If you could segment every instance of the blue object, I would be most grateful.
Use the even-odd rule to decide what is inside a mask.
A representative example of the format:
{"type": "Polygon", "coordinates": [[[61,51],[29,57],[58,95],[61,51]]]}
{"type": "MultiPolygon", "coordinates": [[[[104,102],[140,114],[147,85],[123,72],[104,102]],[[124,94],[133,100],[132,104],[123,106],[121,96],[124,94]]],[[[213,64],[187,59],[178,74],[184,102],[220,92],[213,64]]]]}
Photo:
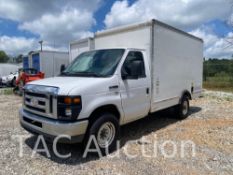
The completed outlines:
{"type": "Polygon", "coordinates": [[[23,68],[25,69],[29,68],[29,60],[28,56],[24,57],[23,58],[23,68]]]}
{"type": "Polygon", "coordinates": [[[33,54],[32,57],[32,68],[37,69],[35,70],[40,71],[40,57],[38,52],[37,54],[33,54]]]}

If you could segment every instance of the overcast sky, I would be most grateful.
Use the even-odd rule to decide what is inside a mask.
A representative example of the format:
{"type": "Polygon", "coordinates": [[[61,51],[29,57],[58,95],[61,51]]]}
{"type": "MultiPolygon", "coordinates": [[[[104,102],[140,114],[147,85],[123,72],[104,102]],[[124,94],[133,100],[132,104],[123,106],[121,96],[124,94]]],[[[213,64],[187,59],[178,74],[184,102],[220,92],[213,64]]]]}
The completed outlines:
{"type": "Polygon", "coordinates": [[[205,45],[205,50],[204,55],[207,57],[219,57],[217,58],[230,57],[233,53],[233,47],[228,47],[227,39],[233,37],[233,30],[230,26],[231,17],[233,20],[231,0],[127,0],[120,1],[106,0],[25,0],[0,0],[0,50],[4,50],[11,55],[24,54],[39,48],[38,40],[45,40],[45,49],[68,50],[69,42],[92,35],[96,31],[132,23],[145,21],[154,18],[186,31],[204,39],[205,45]]]}

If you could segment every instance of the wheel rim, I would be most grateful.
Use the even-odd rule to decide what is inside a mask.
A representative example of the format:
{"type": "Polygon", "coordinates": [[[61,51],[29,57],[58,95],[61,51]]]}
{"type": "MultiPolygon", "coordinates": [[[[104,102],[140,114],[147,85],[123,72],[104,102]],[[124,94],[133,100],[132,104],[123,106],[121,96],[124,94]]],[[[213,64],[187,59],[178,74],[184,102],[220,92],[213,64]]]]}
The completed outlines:
{"type": "Polygon", "coordinates": [[[101,148],[105,148],[109,146],[113,141],[115,136],[115,132],[116,132],[114,124],[110,122],[105,122],[107,123],[102,124],[98,132],[97,137],[97,141],[99,145],[101,148]]]}
{"type": "Polygon", "coordinates": [[[188,112],[188,105],[189,107],[188,102],[186,99],[183,103],[182,110],[183,115],[186,115],[188,112]]]}

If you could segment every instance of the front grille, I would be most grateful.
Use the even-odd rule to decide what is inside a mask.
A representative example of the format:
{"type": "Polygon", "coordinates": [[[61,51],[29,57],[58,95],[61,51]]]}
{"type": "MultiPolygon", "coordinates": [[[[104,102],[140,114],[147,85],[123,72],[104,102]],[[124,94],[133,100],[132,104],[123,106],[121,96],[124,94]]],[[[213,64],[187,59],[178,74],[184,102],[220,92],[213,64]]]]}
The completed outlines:
{"type": "Polygon", "coordinates": [[[32,96],[39,97],[46,98],[46,95],[45,94],[41,94],[30,92],[26,92],[27,95],[32,96]]]}
{"type": "Polygon", "coordinates": [[[33,92],[29,92],[25,91],[24,94],[24,105],[26,109],[27,110],[33,113],[47,117],[52,118],[54,118],[53,108],[54,100],[52,95],[42,94],[33,92]]]}
{"type": "Polygon", "coordinates": [[[27,108],[40,112],[45,113],[46,111],[46,110],[34,107],[27,105],[26,106],[27,108]]]}
{"type": "Polygon", "coordinates": [[[38,101],[38,104],[44,106],[45,106],[46,103],[43,101],[38,101]]]}

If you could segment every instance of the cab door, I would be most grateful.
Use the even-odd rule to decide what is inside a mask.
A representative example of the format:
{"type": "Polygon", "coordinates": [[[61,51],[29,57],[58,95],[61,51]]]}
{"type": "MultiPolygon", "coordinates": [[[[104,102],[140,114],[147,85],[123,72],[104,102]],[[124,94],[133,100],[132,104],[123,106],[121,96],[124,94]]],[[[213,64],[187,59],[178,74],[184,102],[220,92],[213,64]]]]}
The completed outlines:
{"type": "Polygon", "coordinates": [[[121,97],[122,101],[122,105],[125,116],[124,123],[130,122],[146,116],[148,114],[150,107],[150,75],[148,63],[145,59],[142,52],[140,51],[129,51],[123,64],[121,69],[120,90],[121,97]]]}

